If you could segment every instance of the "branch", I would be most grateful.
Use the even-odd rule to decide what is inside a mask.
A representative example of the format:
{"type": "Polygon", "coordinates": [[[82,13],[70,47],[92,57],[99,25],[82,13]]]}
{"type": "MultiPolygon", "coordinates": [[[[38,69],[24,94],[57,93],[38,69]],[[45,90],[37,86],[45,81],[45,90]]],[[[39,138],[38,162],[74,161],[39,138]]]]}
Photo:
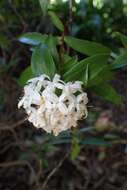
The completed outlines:
{"type": "Polygon", "coordinates": [[[45,180],[42,186],[42,190],[45,190],[46,186],[48,182],[51,178],[59,169],[62,165],[66,158],[68,157],[69,153],[66,153],[65,155],[60,161],[57,165],[49,174],[45,180]]]}

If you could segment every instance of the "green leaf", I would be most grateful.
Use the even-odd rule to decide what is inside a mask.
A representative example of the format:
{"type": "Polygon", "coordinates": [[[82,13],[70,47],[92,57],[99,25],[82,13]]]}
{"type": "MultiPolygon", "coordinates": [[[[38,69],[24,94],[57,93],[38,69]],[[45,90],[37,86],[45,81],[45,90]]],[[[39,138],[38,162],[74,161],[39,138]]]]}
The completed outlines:
{"type": "Polygon", "coordinates": [[[33,32],[31,33],[27,33],[23,34],[19,37],[19,41],[26,44],[33,45],[39,45],[41,43],[45,43],[46,38],[47,40],[47,35],[42,35],[41,33],[33,32]]]}
{"type": "Polygon", "coordinates": [[[98,95],[105,99],[106,100],[107,100],[113,103],[117,104],[117,105],[122,103],[122,98],[111,85],[107,84],[101,84],[99,85],[91,88],[92,92],[93,91],[98,95]]]}
{"type": "Polygon", "coordinates": [[[78,137],[73,137],[72,142],[71,156],[71,160],[75,160],[78,156],[81,150],[81,148],[78,137]]]}
{"type": "Polygon", "coordinates": [[[59,30],[63,32],[64,30],[64,26],[62,22],[59,18],[54,12],[50,11],[48,13],[51,18],[51,19],[53,23],[59,30]]]}
{"type": "Polygon", "coordinates": [[[43,13],[46,14],[47,10],[48,10],[48,6],[50,2],[49,0],[39,0],[40,5],[43,13]]]}
{"type": "Polygon", "coordinates": [[[22,86],[24,86],[29,79],[34,77],[33,73],[32,72],[31,66],[28,66],[21,74],[19,80],[18,78],[18,83],[22,86]]]}
{"type": "Polygon", "coordinates": [[[111,65],[112,69],[118,69],[123,67],[127,65],[127,51],[122,54],[117,58],[116,59],[111,65]]]}
{"type": "Polygon", "coordinates": [[[121,33],[118,32],[116,33],[125,47],[126,49],[127,47],[127,36],[121,33]]]}
{"type": "Polygon", "coordinates": [[[91,145],[104,146],[111,146],[111,143],[108,142],[102,139],[98,138],[87,138],[84,140],[80,142],[84,145],[88,144],[86,145],[91,145]]]}
{"type": "Polygon", "coordinates": [[[69,57],[67,58],[66,56],[66,60],[67,60],[62,66],[62,73],[64,73],[68,71],[70,69],[75,65],[78,63],[77,58],[78,57],[69,57]]]}
{"type": "Polygon", "coordinates": [[[59,55],[57,50],[57,46],[59,42],[58,43],[58,38],[51,35],[49,35],[45,41],[45,43],[50,49],[52,55],[56,63],[59,64],[59,55]]]}
{"type": "Polygon", "coordinates": [[[105,64],[99,68],[99,63],[98,65],[96,64],[95,63],[95,67],[90,70],[89,75],[89,79],[87,85],[89,87],[97,85],[103,82],[106,82],[112,79],[113,77],[113,72],[111,70],[110,66],[107,64],[105,64]]]}
{"type": "Polygon", "coordinates": [[[90,56],[98,54],[107,53],[109,54],[111,51],[110,49],[98,43],[89,41],[76,38],[72,37],[66,36],[64,39],[67,44],[75,50],[79,52],[87,55],[90,56]]]}
{"type": "Polygon", "coordinates": [[[96,66],[98,69],[98,67],[100,68],[106,64],[107,62],[107,60],[109,56],[109,54],[97,54],[99,55],[95,55],[82,60],[76,64],[66,72],[63,76],[64,80],[67,81],[80,80],[84,82],[84,77],[87,67],[88,64],[89,66],[89,70],[90,74],[92,72],[94,73],[96,66]]]}
{"type": "Polygon", "coordinates": [[[84,81],[86,87],[88,85],[89,75],[89,64],[87,64],[84,77],[83,81],[84,81]]]}
{"type": "Polygon", "coordinates": [[[35,75],[46,74],[51,77],[55,76],[54,75],[56,70],[55,65],[53,58],[49,49],[46,45],[40,44],[42,45],[37,46],[34,51],[32,55],[31,63],[32,69],[32,70],[35,75]]]}

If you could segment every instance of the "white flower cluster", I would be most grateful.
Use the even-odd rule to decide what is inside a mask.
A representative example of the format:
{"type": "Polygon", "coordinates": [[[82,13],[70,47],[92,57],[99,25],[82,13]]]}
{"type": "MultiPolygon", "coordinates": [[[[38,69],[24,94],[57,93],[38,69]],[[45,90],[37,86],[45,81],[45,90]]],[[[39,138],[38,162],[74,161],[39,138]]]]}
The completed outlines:
{"type": "Polygon", "coordinates": [[[77,121],[83,118],[87,118],[87,109],[86,105],[88,102],[87,94],[82,90],[82,82],[78,81],[65,83],[64,81],[60,80],[60,75],[56,74],[51,82],[50,78],[46,75],[42,75],[38,77],[30,79],[27,84],[24,88],[24,95],[20,101],[19,101],[18,105],[19,109],[21,106],[25,109],[27,114],[28,114],[28,120],[33,123],[34,126],[38,128],[42,128],[49,133],[53,132],[55,134],[53,135],[58,135],[60,132],[77,126],[77,121]]]}

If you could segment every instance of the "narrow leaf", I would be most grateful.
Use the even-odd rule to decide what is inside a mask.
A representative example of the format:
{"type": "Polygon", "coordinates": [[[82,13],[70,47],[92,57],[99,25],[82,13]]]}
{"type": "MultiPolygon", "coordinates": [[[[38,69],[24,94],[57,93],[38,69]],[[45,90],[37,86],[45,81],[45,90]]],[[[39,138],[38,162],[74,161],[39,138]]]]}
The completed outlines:
{"type": "Polygon", "coordinates": [[[18,78],[18,83],[22,86],[24,86],[29,79],[34,77],[33,72],[32,74],[32,70],[30,66],[28,66],[21,74],[19,80],[18,78]]]}
{"type": "Polygon", "coordinates": [[[80,143],[85,144],[91,145],[104,146],[111,146],[111,143],[108,142],[102,139],[96,138],[88,138],[84,140],[80,143]]]}
{"type": "Polygon", "coordinates": [[[72,37],[66,36],[64,39],[67,44],[75,50],[79,52],[87,55],[90,56],[98,54],[106,53],[110,53],[111,51],[110,49],[98,43],[89,41],[76,38],[72,37]]]}
{"type": "Polygon", "coordinates": [[[127,36],[121,33],[118,32],[116,33],[125,47],[126,49],[127,47],[127,36]]]}
{"type": "Polygon", "coordinates": [[[92,91],[93,91],[98,95],[105,99],[106,100],[107,100],[113,103],[117,104],[117,105],[122,103],[122,98],[111,85],[107,84],[100,84],[100,85],[93,87],[92,86],[92,91]]]}
{"type": "Polygon", "coordinates": [[[53,77],[55,73],[56,67],[55,69],[55,64],[53,60],[53,58],[49,49],[47,46],[42,44],[42,45],[37,46],[34,51],[32,55],[31,63],[32,69],[32,70],[35,75],[46,74],[51,77],[53,77]]]}
{"type": "Polygon", "coordinates": [[[58,41],[57,37],[55,37],[51,35],[49,35],[45,41],[46,45],[50,48],[51,53],[56,63],[59,64],[59,57],[57,49],[58,41]]]}
{"type": "Polygon", "coordinates": [[[96,68],[95,66],[94,69],[92,68],[89,73],[89,78],[87,86],[89,87],[97,85],[103,82],[106,82],[112,79],[113,77],[113,72],[111,70],[110,66],[107,64],[102,65],[99,69],[99,67],[98,64],[96,68]]]}
{"type": "Polygon", "coordinates": [[[126,51],[117,58],[116,59],[112,64],[112,66],[111,64],[112,69],[117,69],[121,68],[125,66],[127,66],[127,51],[126,51]]]}
{"type": "Polygon", "coordinates": [[[84,80],[83,80],[86,86],[87,86],[89,77],[89,64],[87,64],[85,72],[84,80]]]}
{"type": "Polygon", "coordinates": [[[50,2],[49,0],[39,0],[40,5],[43,13],[46,14],[48,7],[48,6],[50,2]]]}
{"type": "Polygon", "coordinates": [[[107,60],[109,55],[107,54],[99,54],[97,55],[96,55],[89,57],[85,59],[84,59],[76,64],[66,72],[63,76],[63,77],[65,81],[82,80],[84,83],[84,77],[87,66],[88,64],[89,66],[89,72],[93,71],[94,72],[95,67],[98,67],[99,65],[100,68],[107,63],[107,60]]]}
{"type": "Polygon", "coordinates": [[[44,43],[47,37],[47,35],[42,35],[41,33],[33,32],[31,33],[27,33],[23,34],[19,37],[19,41],[26,44],[33,45],[39,45],[40,43],[44,43]]]}
{"type": "Polygon", "coordinates": [[[64,73],[68,71],[70,69],[75,65],[76,65],[78,61],[77,62],[77,57],[70,57],[67,62],[65,62],[62,66],[62,72],[64,73]]]}
{"type": "Polygon", "coordinates": [[[59,18],[54,12],[50,11],[48,13],[51,18],[51,19],[53,23],[59,30],[63,32],[64,30],[64,26],[62,22],[59,18]]]}

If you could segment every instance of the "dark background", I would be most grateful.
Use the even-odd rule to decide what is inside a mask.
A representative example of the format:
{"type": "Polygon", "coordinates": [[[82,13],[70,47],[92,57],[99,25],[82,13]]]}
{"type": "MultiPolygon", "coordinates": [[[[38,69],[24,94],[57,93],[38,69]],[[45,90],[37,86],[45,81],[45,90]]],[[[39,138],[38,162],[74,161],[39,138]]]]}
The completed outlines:
{"type": "MultiPolygon", "coordinates": [[[[127,89],[126,85],[127,81],[127,68],[120,69],[115,78],[112,82],[123,97],[124,105],[119,107],[103,101],[93,95],[91,100],[89,109],[90,113],[86,122],[80,124],[86,127],[88,126],[97,128],[96,132],[87,131],[84,135],[84,139],[93,139],[80,147],[77,142],[77,136],[71,139],[71,143],[66,143],[67,139],[61,140],[61,136],[57,139],[57,143],[53,144],[52,139],[41,130],[36,130],[31,124],[24,120],[25,116],[24,111],[16,109],[19,98],[22,94],[22,88],[17,82],[22,72],[30,63],[31,52],[28,47],[18,41],[18,37],[22,34],[28,32],[37,32],[58,35],[59,31],[54,27],[46,13],[42,12],[40,5],[38,0],[0,0],[0,190],[35,190],[47,189],[54,190],[96,190],[127,190],[127,146],[126,142],[127,136],[127,89]],[[105,146],[101,140],[105,135],[109,135],[109,139],[119,137],[120,141],[116,142],[111,146],[105,146]]],[[[80,38],[96,41],[110,47],[118,56],[122,51],[123,47],[120,41],[116,36],[116,32],[120,32],[127,35],[127,0],[82,0],[78,3],[73,0],[72,15],[72,28],[70,35],[80,38]]],[[[57,0],[59,1],[49,1],[48,7],[56,12],[62,20],[65,26],[68,27],[69,9],[69,1],[57,0]]]]}

